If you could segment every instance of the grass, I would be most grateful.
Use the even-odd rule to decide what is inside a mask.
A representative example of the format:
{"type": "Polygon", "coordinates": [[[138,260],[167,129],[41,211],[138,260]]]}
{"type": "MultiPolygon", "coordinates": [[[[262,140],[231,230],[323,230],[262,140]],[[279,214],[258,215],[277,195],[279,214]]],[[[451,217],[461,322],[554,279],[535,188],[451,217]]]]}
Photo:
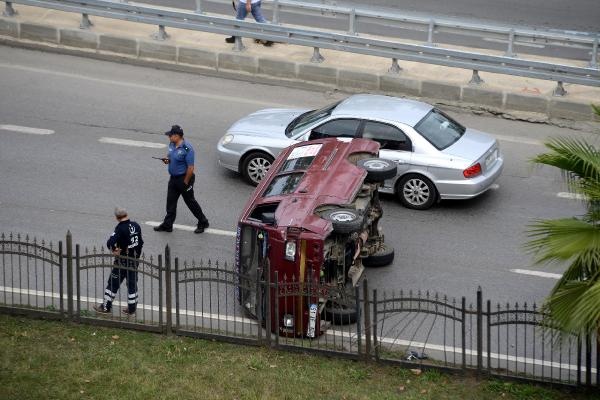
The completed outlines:
{"type": "Polygon", "coordinates": [[[0,315],[0,399],[304,399],[550,399],[600,399],[600,394],[571,393],[546,387],[451,376],[435,371],[418,372],[397,367],[329,358],[313,355],[281,352],[262,348],[239,346],[217,342],[66,323],[0,315]]]}

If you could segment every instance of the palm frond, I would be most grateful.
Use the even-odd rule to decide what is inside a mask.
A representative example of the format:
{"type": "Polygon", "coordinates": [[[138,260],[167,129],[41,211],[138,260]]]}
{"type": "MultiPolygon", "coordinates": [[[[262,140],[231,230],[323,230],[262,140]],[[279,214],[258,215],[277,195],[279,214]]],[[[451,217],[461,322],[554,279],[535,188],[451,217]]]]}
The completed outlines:
{"type": "Polygon", "coordinates": [[[531,160],[532,162],[556,167],[563,171],[563,175],[571,188],[578,193],[586,194],[583,188],[592,193],[597,193],[597,187],[600,186],[600,151],[590,144],[584,141],[570,138],[554,138],[545,143],[550,152],[539,154],[531,160]]]}
{"type": "Polygon", "coordinates": [[[574,333],[590,333],[596,331],[600,323],[600,288],[600,281],[592,282],[571,281],[564,285],[561,290],[555,293],[547,299],[543,307],[544,311],[548,313],[548,320],[557,325],[567,332],[574,333]]]}
{"type": "Polygon", "coordinates": [[[573,218],[566,219],[544,220],[536,220],[529,225],[527,231],[527,236],[532,239],[525,245],[525,249],[534,254],[536,263],[542,263],[556,261],[566,261],[580,257],[587,257],[586,253],[592,256],[597,249],[600,249],[600,227],[590,222],[573,218]]]}

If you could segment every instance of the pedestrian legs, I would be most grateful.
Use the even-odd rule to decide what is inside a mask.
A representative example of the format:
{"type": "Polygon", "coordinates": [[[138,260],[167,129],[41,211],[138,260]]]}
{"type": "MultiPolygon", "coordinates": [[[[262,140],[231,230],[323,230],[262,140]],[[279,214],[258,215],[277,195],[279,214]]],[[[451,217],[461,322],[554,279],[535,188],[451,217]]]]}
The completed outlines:
{"type": "Polygon", "coordinates": [[[171,177],[168,184],[168,188],[166,206],[166,215],[162,224],[163,228],[171,229],[176,218],[177,204],[179,197],[181,194],[180,188],[178,186],[178,179],[184,179],[171,177]]]}
{"type": "Polygon", "coordinates": [[[201,208],[201,207],[195,198],[193,189],[193,185],[195,181],[195,175],[193,175],[187,189],[182,192],[182,196],[186,204],[192,213],[198,220],[198,224],[203,226],[208,224],[208,221],[201,208]]]}
{"type": "Polygon", "coordinates": [[[112,308],[112,304],[114,300],[121,283],[126,276],[125,270],[114,266],[108,279],[107,285],[104,294],[104,308],[109,312],[112,308]]]}

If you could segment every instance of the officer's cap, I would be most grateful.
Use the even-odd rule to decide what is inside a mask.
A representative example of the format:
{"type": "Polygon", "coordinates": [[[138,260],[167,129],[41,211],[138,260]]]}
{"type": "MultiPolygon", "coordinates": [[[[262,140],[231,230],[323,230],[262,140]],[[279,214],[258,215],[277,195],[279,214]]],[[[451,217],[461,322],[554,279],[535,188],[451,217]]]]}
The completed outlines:
{"type": "Polygon", "coordinates": [[[171,129],[169,131],[165,132],[165,135],[171,136],[176,134],[182,136],[184,135],[183,129],[178,125],[172,125],[171,129]]]}

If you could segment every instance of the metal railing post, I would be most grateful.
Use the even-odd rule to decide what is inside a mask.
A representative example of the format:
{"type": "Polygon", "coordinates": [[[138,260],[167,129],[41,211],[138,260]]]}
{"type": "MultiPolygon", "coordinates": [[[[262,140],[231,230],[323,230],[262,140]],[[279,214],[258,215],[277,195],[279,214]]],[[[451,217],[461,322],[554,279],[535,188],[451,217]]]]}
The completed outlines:
{"type": "MultiPolygon", "coordinates": [[[[171,264],[170,249],[168,245],[165,248],[165,266],[164,270],[165,274],[165,295],[166,317],[166,333],[168,334],[172,333],[172,285],[171,268],[171,264]]],[[[162,315],[162,308],[160,312],[162,315]]],[[[161,272],[159,269],[159,275],[161,272]]],[[[162,296],[162,293],[159,295],[162,296]]]]}
{"type": "Polygon", "coordinates": [[[164,25],[159,25],[159,31],[151,35],[151,36],[154,40],[163,41],[169,39],[170,35],[167,33],[164,25]]]}
{"type": "Polygon", "coordinates": [[[356,35],[356,27],[355,29],[356,23],[356,9],[354,8],[352,8],[349,14],[349,28],[348,33],[352,35],[356,35]]]}
{"type": "Polygon", "coordinates": [[[592,68],[598,69],[598,64],[597,60],[598,56],[598,51],[599,39],[597,38],[596,37],[593,43],[591,55],[591,60],[589,65],[591,69],[592,68]]]}
{"type": "Polygon", "coordinates": [[[80,29],[85,29],[85,30],[89,29],[94,25],[89,18],[89,16],[87,13],[83,13],[82,15],[82,19],[80,23],[80,29]]]}
{"type": "Polygon", "coordinates": [[[462,369],[465,370],[466,368],[466,312],[466,299],[463,295],[462,299],[461,308],[461,337],[462,344],[461,342],[462,358],[462,369]]]}
{"type": "Polygon", "coordinates": [[[271,345],[272,321],[271,304],[271,286],[270,269],[268,263],[265,265],[266,283],[266,292],[264,296],[265,304],[265,316],[266,340],[266,344],[269,348],[271,345]]]}
{"type": "Polygon", "coordinates": [[[481,374],[483,366],[482,342],[483,340],[483,315],[482,292],[481,287],[478,287],[477,294],[477,311],[476,318],[477,328],[476,326],[477,334],[477,341],[476,345],[477,357],[477,373],[481,374]]]}
{"type": "Polygon", "coordinates": [[[585,356],[585,362],[586,366],[585,377],[585,386],[592,386],[592,345],[591,336],[588,332],[585,337],[585,351],[586,349],[585,356]]]}
{"type": "Polygon", "coordinates": [[[425,43],[429,46],[435,46],[433,39],[435,28],[435,22],[432,18],[429,22],[428,29],[428,36],[427,43],[425,43]]]}
{"type": "Polygon", "coordinates": [[[506,53],[505,54],[506,57],[515,57],[518,55],[514,53],[513,49],[515,37],[515,30],[511,29],[509,32],[508,44],[508,48],[506,53]]]}
{"type": "Polygon", "coordinates": [[[322,63],[325,59],[320,53],[320,51],[318,47],[314,47],[313,50],[313,54],[310,60],[311,63],[322,63]]]}
{"type": "Polygon", "coordinates": [[[199,14],[201,14],[203,13],[202,6],[202,0],[197,0],[195,1],[196,5],[196,9],[195,12],[199,14]]]}
{"type": "Polygon", "coordinates": [[[391,67],[388,69],[388,73],[397,74],[403,69],[398,65],[398,60],[397,58],[393,58],[391,67]]]}
{"type": "MultiPolygon", "coordinates": [[[[275,348],[279,347],[279,331],[280,325],[279,327],[280,322],[279,313],[279,284],[278,271],[274,271],[274,299],[275,321],[276,321],[275,328],[275,348]]],[[[271,332],[271,328],[269,328],[269,332],[271,332]]]]}
{"type": "Polygon", "coordinates": [[[69,319],[72,319],[74,310],[73,303],[73,292],[73,254],[72,239],[72,235],[70,231],[68,231],[66,237],[66,252],[67,278],[66,276],[67,284],[67,314],[69,319]]]}
{"type": "Polygon", "coordinates": [[[567,93],[563,86],[563,82],[558,80],[557,85],[553,91],[552,95],[556,97],[561,97],[566,95],[567,93]]]}
{"type": "Polygon", "coordinates": [[[279,20],[280,9],[279,0],[273,0],[273,13],[272,24],[276,24],[278,25],[280,23],[279,20]]]}
{"type": "Polygon", "coordinates": [[[64,315],[64,289],[63,280],[65,264],[64,265],[65,255],[63,249],[63,242],[59,240],[59,245],[58,249],[59,255],[59,297],[60,297],[59,301],[60,313],[64,315]]]}
{"type": "Polygon", "coordinates": [[[77,320],[79,320],[81,313],[81,304],[80,281],[81,283],[80,274],[80,247],[78,243],[75,248],[75,255],[76,259],[75,266],[75,271],[76,293],[76,312],[77,320]]]}
{"type": "Polygon", "coordinates": [[[235,41],[233,49],[233,51],[238,52],[243,52],[246,48],[242,41],[242,38],[239,36],[235,36],[235,41]]]}
{"type": "Polygon", "coordinates": [[[479,85],[485,82],[480,78],[478,70],[473,70],[472,73],[472,77],[470,81],[469,80],[469,84],[479,85]]]}
{"type": "Polygon", "coordinates": [[[9,1],[5,2],[5,9],[3,13],[3,16],[8,17],[12,17],[18,14],[14,9],[12,5],[12,2],[7,2],[9,1]]]}
{"type": "Polygon", "coordinates": [[[487,357],[487,366],[488,374],[491,370],[491,302],[489,299],[487,302],[487,357]]]}
{"type": "Polygon", "coordinates": [[[380,357],[379,352],[379,345],[377,337],[378,314],[377,311],[377,289],[373,289],[373,297],[372,301],[373,305],[372,316],[372,327],[373,345],[376,362],[377,360],[378,362],[380,357]]]}
{"type": "MultiPolygon", "coordinates": [[[[364,295],[363,303],[365,330],[364,328],[366,340],[365,351],[365,358],[368,359],[371,355],[372,348],[371,343],[371,316],[369,304],[368,287],[368,280],[365,278],[363,281],[363,297],[364,295]]],[[[358,318],[358,322],[360,325],[360,318],[358,318]]]]}
{"type": "MultiPolygon", "coordinates": [[[[174,278],[175,294],[175,308],[176,312],[175,327],[175,333],[180,329],[180,315],[179,292],[179,281],[178,283],[179,275],[179,261],[177,257],[174,260],[174,274],[175,280],[174,278]]],[[[159,259],[159,265],[161,265],[160,257],[159,259]]]]}

